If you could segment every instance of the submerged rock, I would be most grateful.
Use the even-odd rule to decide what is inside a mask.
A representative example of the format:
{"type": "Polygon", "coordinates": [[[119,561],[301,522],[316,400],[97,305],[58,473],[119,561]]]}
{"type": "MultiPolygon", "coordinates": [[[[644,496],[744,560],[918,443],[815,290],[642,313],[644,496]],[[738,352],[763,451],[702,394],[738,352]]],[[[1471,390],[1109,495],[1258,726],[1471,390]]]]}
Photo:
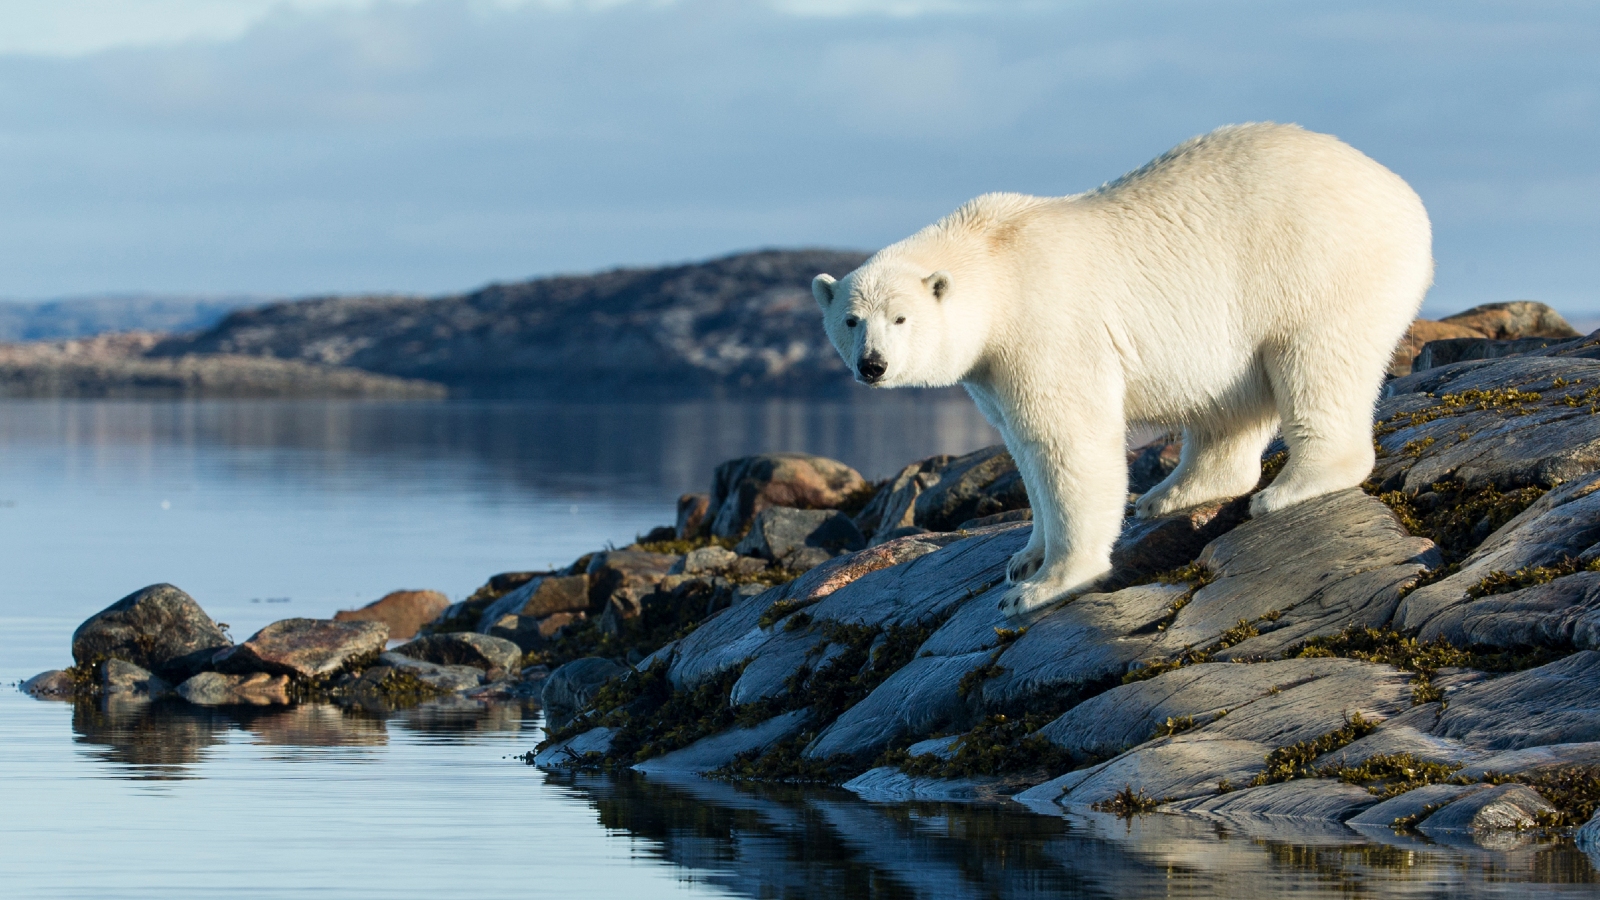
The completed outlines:
{"type": "Polygon", "coordinates": [[[335,674],[361,658],[375,656],[383,650],[388,638],[388,626],[381,622],[368,621],[348,622],[302,618],[292,618],[273,623],[263,628],[248,640],[218,655],[214,662],[219,671],[239,673],[263,672],[286,675],[305,680],[317,679],[335,674]]]}
{"type": "Polygon", "coordinates": [[[108,694],[129,693],[150,696],[158,696],[172,692],[172,686],[158,676],[139,666],[120,660],[113,659],[105,662],[101,668],[101,690],[108,694]]]}
{"type": "Polygon", "coordinates": [[[394,649],[392,654],[445,666],[468,666],[488,673],[491,679],[520,672],[523,653],[518,645],[506,639],[469,632],[455,632],[419,638],[394,649]]]}
{"type": "Polygon", "coordinates": [[[169,584],[157,584],[128,595],[82,623],[74,633],[71,644],[74,660],[81,665],[112,659],[124,660],[168,678],[182,680],[206,667],[217,653],[230,645],[228,637],[188,594],[169,584]]]}
{"type": "Polygon", "coordinates": [[[19,689],[33,697],[41,699],[70,699],[75,695],[77,687],[71,673],[64,670],[47,670],[21,682],[19,689]]]}
{"type": "Polygon", "coordinates": [[[262,672],[245,675],[229,675],[218,672],[201,672],[176,687],[176,694],[194,705],[209,706],[243,705],[258,706],[287,704],[291,701],[288,695],[289,679],[287,675],[272,675],[262,672]]]}
{"type": "Polygon", "coordinates": [[[425,684],[437,690],[448,693],[464,692],[480,686],[486,681],[485,672],[482,668],[465,665],[447,665],[422,660],[396,652],[381,654],[379,661],[382,666],[412,675],[425,684]]]}
{"type": "Polygon", "coordinates": [[[392,592],[360,609],[335,612],[334,621],[377,621],[388,625],[390,639],[405,640],[414,636],[421,627],[437,619],[450,605],[448,598],[438,591],[424,590],[403,590],[392,592]]]}

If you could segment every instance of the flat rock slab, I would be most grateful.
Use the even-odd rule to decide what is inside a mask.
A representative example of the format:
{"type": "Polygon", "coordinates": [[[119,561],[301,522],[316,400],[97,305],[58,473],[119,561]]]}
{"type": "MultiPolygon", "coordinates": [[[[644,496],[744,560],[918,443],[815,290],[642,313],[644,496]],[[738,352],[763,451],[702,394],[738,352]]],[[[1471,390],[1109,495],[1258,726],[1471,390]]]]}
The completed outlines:
{"type": "Polygon", "coordinates": [[[648,774],[676,773],[698,774],[712,771],[731,762],[741,754],[763,751],[774,744],[798,734],[807,725],[809,710],[796,710],[772,718],[750,728],[737,728],[702,739],[690,745],[634,765],[632,769],[648,774]]]}
{"type": "Polygon", "coordinates": [[[841,785],[868,802],[893,803],[916,801],[947,802],[989,802],[1003,800],[1009,792],[1010,785],[1001,779],[992,777],[947,779],[927,777],[911,776],[893,767],[877,767],[841,785]]]}
{"type": "Polygon", "coordinates": [[[1600,474],[1591,474],[1549,492],[1487,538],[1454,575],[1411,592],[1399,606],[1395,620],[1397,628],[1442,633],[1444,622],[1435,628],[1433,620],[1459,607],[1476,605],[1469,592],[1486,577],[1495,572],[1509,573],[1525,567],[1554,565],[1570,557],[1591,558],[1590,549],[1600,542],[1600,474]]]}
{"type": "Polygon", "coordinates": [[[388,637],[388,626],[381,622],[347,622],[302,618],[292,618],[273,623],[260,630],[247,641],[219,654],[214,661],[218,670],[236,673],[264,672],[308,680],[325,677],[339,672],[352,662],[382,652],[388,637]]]}
{"type": "Polygon", "coordinates": [[[376,601],[356,610],[336,611],[334,621],[379,621],[389,626],[391,639],[405,640],[414,636],[421,627],[436,620],[450,605],[448,597],[441,592],[429,590],[403,590],[392,592],[376,601]]]}
{"type": "Polygon", "coordinates": [[[1297,659],[1259,664],[1211,663],[1186,667],[1149,679],[1113,688],[1069,710],[1038,733],[1079,758],[1112,755],[1152,739],[1169,720],[1189,720],[1198,731],[1280,747],[1336,730],[1354,712],[1371,719],[1388,717],[1410,707],[1411,675],[1386,666],[1345,659],[1297,659]]]}
{"type": "Polygon", "coordinates": [[[128,595],[82,623],[72,635],[73,659],[80,664],[120,658],[168,678],[181,680],[203,669],[219,651],[229,646],[230,641],[220,628],[188,594],[170,584],[156,584],[128,595]]]}
{"type": "Polygon", "coordinates": [[[1481,750],[1513,750],[1544,745],[1600,741],[1600,651],[1582,651],[1545,666],[1496,678],[1464,689],[1454,695],[1430,732],[1481,750]]]}
{"type": "Polygon", "coordinates": [[[1347,824],[1355,828],[1392,828],[1396,820],[1424,816],[1435,810],[1475,792],[1488,789],[1488,785],[1477,784],[1467,785],[1450,784],[1446,783],[1422,786],[1374,805],[1348,820],[1347,824]]]}
{"type": "Polygon", "coordinates": [[[1425,642],[1442,638],[1457,646],[1510,648],[1571,646],[1579,649],[1600,650],[1600,572],[1581,572],[1546,583],[1505,594],[1472,599],[1445,608],[1427,621],[1418,637],[1425,642]]]}
{"type": "Polygon", "coordinates": [[[1161,740],[1144,745],[1107,762],[1057,780],[1062,790],[1054,797],[1048,797],[1049,788],[1029,796],[1053,800],[1063,807],[1087,806],[1110,799],[1125,788],[1140,791],[1155,801],[1170,802],[1217,794],[1220,783],[1225,781],[1236,786],[1246,785],[1265,768],[1265,754],[1271,749],[1253,741],[1203,738],[1161,740]]]}
{"type": "Polygon", "coordinates": [[[1520,784],[1504,784],[1464,795],[1425,818],[1416,828],[1430,837],[1447,832],[1474,832],[1504,830],[1524,830],[1536,827],[1538,816],[1555,812],[1554,808],[1532,789],[1520,784]]]}
{"type": "Polygon", "coordinates": [[[427,636],[415,640],[394,649],[393,653],[440,665],[453,666],[470,666],[495,675],[520,672],[523,654],[521,648],[513,642],[505,639],[471,632],[457,632],[427,636]]]}
{"type": "Polygon", "coordinates": [[[262,672],[245,675],[229,675],[217,672],[202,672],[186,680],[176,688],[176,693],[185,700],[195,705],[208,706],[246,705],[257,706],[289,704],[290,700],[287,693],[289,682],[288,675],[272,675],[262,672]]]}
{"type": "Polygon", "coordinates": [[[1400,601],[1400,591],[1442,561],[1431,541],[1407,534],[1387,505],[1355,489],[1310,500],[1244,523],[1206,546],[1197,561],[1216,575],[1216,581],[1198,590],[1162,635],[1158,647],[1163,656],[1175,655],[1187,647],[1208,648],[1242,621],[1253,625],[1260,635],[1237,643],[1218,654],[1221,659],[1275,657],[1309,637],[1334,634],[1351,625],[1386,625],[1400,601]]]}
{"type": "Polygon", "coordinates": [[[410,674],[426,684],[438,690],[451,693],[463,692],[479,687],[487,680],[483,669],[464,665],[443,665],[420,660],[394,652],[381,654],[378,661],[384,666],[410,674]]]}
{"type": "Polygon", "coordinates": [[[1226,819],[1299,819],[1329,822],[1344,822],[1377,803],[1377,798],[1363,788],[1327,779],[1298,779],[1286,782],[1243,789],[1173,804],[1170,808],[1175,811],[1214,816],[1226,819]]]}
{"type": "Polygon", "coordinates": [[[20,690],[38,699],[70,699],[76,694],[76,684],[70,673],[64,670],[48,670],[23,681],[19,686],[20,690]]]}
{"type": "Polygon", "coordinates": [[[987,663],[989,655],[982,651],[953,657],[918,657],[891,675],[864,699],[846,711],[820,734],[803,752],[807,758],[823,759],[842,754],[858,757],[875,755],[897,740],[907,737],[921,737],[963,718],[966,712],[965,700],[959,693],[959,682],[971,671],[987,663]]]}
{"type": "Polygon", "coordinates": [[[1489,774],[1512,775],[1525,775],[1547,770],[1573,766],[1600,766],[1600,742],[1579,742],[1539,746],[1479,755],[1457,775],[1469,779],[1481,778],[1489,774]]]}
{"type": "Polygon", "coordinates": [[[535,765],[544,769],[557,769],[575,767],[608,752],[617,729],[602,727],[590,729],[573,737],[551,744],[536,754],[535,765]]]}

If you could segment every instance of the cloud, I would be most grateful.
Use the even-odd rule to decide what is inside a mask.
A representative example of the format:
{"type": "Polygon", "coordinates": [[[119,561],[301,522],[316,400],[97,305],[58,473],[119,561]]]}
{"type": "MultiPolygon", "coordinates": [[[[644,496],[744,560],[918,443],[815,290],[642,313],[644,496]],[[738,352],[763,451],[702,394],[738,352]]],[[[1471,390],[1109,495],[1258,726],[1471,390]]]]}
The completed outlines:
{"type": "MultiPolygon", "coordinates": [[[[1184,138],[1227,122],[1277,118],[1338,134],[1410,179],[1430,206],[1436,223],[1440,309],[1520,295],[1597,308],[1600,170],[1591,149],[1600,137],[1600,13],[1587,6],[1368,2],[1308,5],[1263,2],[995,3],[871,0],[608,2],[429,0],[265,0],[236,4],[254,16],[94,51],[0,55],[0,296],[36,296],[118,289],[296,292],[372,289],[449,290],[495,278],[699,257],[759,245],[881,246],[986,190],[1073,193],[1114,177],[1184,138]]],[[[184,4],[171,0],[151,22],[183,19],[184,4]]]]}

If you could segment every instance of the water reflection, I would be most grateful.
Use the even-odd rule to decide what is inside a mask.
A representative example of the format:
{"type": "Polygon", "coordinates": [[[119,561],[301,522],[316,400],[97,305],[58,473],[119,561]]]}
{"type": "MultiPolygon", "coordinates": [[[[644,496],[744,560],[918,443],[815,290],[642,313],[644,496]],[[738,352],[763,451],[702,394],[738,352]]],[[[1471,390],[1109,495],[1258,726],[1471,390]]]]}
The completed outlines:
{"type": "Polygon", "coordinates": [[[476,733],[508,734],[536,727],[537,709],[515,701],[486,702],[452,696],[402,709],[370,705],[307,703],[286,707],[202,707],[174,698],[147,699],[128,695],[112,695],[75,702],[72,719],[74,740],[88,757],[113,764],[119,775],[132,779],[157,780],[201,777],[198,766],[206,760],[208,749],[241,736],[259,745],[296,748],[350,748],[386,746],[391,726],[458,742],[476,733]]]}
{"type": "Polygon", "coordinates": [[[1411,837],[1366,841],[1339,826],[1297,828],[1284,820],[1230,826],[1189,817],[1151,816],[1128,821],[1096,814],[1064,818],[1033,814],[1015,805],[916,804],[872,805],[843,792],[777,787],[751,789],[693,779],[674,783],[620,776],[575,778],[561,782],[595,809],[602,825],[643,839],[648,852],[683,867],[711,874],[713,882],[740,895],[755,897],[824,896],[845,898],[1228,897],[1243,900],[1293,893],[1313,897],[1415,896],[1456,897],[1591,895],[1600,880],[1592,863],[1567,840],[1523,834],[1511,847],[1442,847],[1411,837]]]}

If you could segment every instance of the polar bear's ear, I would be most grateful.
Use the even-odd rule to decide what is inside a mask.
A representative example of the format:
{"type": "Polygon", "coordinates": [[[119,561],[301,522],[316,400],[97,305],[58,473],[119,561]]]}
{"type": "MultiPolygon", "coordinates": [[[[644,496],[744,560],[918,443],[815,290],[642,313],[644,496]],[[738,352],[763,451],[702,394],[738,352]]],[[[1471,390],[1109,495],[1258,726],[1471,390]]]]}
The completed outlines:
{"type": "Polygon", "coordinates": [[[825,309],[830,305],[834,298],[834,289],[835,279],[830,275],[824,273],[816,276],[813,280],[811,285],[813,296],[820,306],[825,309]]]}
{"type": "Polygon", "coordinates": [[[923,283],[930,291],[936,300],[942,300],[947,293],[949,289],[951,279],[949,273],[941,270],[933,273],[923,279],[923,283]]]}

